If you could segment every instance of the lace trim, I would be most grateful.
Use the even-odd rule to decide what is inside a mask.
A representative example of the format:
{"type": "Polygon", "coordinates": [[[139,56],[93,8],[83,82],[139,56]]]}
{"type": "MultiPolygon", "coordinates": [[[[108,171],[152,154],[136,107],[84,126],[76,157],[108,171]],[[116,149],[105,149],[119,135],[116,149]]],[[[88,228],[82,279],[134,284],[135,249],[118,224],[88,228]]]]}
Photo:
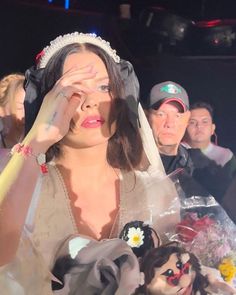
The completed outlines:
{"type": "Polygon", "coordinates": [[[73,226],[74,229],[77,234],[79,233],[78,231],[78,227],[77,227],[74,216],[72,212],[71,205],[71,200],[70,200],[68,192],[66,187],[62,176],[59,170],[55,165],[54,168],[54,169],[56,173],[58,179],[63,189],[64,193],[64,194],[66,198],[67,209],[71,219],[73,226]]]}
{"type": "MultiPolygon", "coordinates": [[[[124,192],[125,190],[123,184],[123,176],[121,171],[120,173],[116,173],[117,177],[118,175],[119,185],[119,203],[117,213],[113,222],[109,236],[109,238],[116,237],[118,233],[118,228],[120,228],[120,223],[119,225],[121,209],[120,211],[122,201],[124,198],[124,192]]],[[[56,175],[63,189],[65,197],[66,197],[67,208],[73,225],[73,227],[76,233],[79,234],[79,231],[70,205],[71,203],[68,192],[66,187],[62,176],[59,170],[56,166],[53,166],[54,169],[56,173],[56,175]]]]}

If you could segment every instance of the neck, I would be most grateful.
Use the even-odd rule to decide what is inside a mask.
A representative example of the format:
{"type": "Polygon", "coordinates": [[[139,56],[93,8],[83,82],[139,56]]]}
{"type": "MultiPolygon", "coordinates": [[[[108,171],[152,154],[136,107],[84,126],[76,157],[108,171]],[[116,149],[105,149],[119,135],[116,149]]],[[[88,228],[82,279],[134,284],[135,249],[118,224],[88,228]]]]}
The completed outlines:
{"type": "Polygon", "coordinates": [[[178,145],[158,145],[159,152],[162,154],[166,155],[173,156],[177,155],[178,151],[178,145]]]}
{"type": "Polygon", "coordinates": [[[63,177],[68,190],[77,191],[78,195],[78,183],[80,191],[87,191],[89,187],[89,191],[99,192],[108,183],[112,183],[119,179],[119,170],[111,167],[107,161],[106,152],[107,154],[107,144],[105,145],[99,145],[88,148],[76,149],[67,146],[63,146],[61,156],[56,159],[55,162],[57,167],[60,171],[63,177]],[[77,181],[81,179],[83,181],[77,181]]]}
{"type": "Polygon", "coordinates": [[[203,150],[207,148],[209,146],[210,142],[211,141],[207,141],[205,142],[194,142],[188,143],[191,147],[192,148],[198,148],[203,150]]]}
{"type": "Polygon", "coordinates": [[[72,171],[76,171],[76,173],[81,173],[82,174],[86,171],[90,172],[91,175],[96,173],[99,174],[104,167],[108,167],[110,166],[107,161],[107,144],[101,144],[92,147],[82,148],[74,148],[67,146],[62,146],[61,151],[62,152],[60,157],[55,160],[56,164],[72,171]]]}

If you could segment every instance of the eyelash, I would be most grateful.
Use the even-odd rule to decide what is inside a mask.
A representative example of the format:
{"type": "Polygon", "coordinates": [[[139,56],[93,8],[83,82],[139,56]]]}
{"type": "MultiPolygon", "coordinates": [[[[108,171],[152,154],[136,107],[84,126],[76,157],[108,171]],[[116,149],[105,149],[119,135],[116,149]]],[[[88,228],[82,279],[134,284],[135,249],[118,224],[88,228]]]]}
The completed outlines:
{"type": "Polygon", "coordinates": [[[111,90],[109,85],[100,85],[98,88],[99,91],[108,93],[109,91],[110,93],[110,89],[111,90]]]}

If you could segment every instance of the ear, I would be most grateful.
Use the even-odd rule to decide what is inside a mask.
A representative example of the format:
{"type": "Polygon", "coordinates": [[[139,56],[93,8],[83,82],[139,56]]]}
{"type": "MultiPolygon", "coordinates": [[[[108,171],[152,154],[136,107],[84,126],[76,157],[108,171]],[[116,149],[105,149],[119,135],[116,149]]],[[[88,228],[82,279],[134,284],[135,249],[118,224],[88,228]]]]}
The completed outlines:
{"type": "Polygon", "coordinates": [[[191,111],[187,111],[183,113],[182,120],[184,121],[181,121],[187,125],[189,121],[191,113],[189,112],[191,111]]]}
{"type": "Polygon", "coordinates": [[[211,134],[212,136],[215,132],[216,126],[213,122],[212,126],[212,130],[211,134]]]}

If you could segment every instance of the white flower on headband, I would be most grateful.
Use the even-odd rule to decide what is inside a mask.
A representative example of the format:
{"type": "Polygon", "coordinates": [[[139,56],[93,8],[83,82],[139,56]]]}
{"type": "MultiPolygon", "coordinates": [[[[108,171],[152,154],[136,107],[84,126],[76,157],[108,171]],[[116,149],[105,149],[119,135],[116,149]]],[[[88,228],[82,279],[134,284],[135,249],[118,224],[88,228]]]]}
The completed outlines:
{"type": "Polygon", "coordinates": [[[116,50],[112,49],[109,42],[108,42],[104,40],[100,37],[95,34],[90,33],[84,34],[86,33],[73,32],[75,33],[68,34],[61,36],[57,37],[57,38],[50,42],[50,45],[43,49],[43,53],[39,60],[38,65],[39,68],[44,68],[47,64],[50,58],[59,50],[67,45],[75,43],[83,44],[84,43],[89,43],[97,46],[103,49],[107,54],[113,58],[116,63],[120,63],[120,57],[116,54],[116,50]]]}
{"type": "Polygon", "coordinates": [[[133,247],[139,248],[144,242],[143,243],[144,237],[144,232],[139,228],[138,228],[133,227],[129,228],[127,236],[128,238],[127,243],[130,247],[134,248],[133,247]]]}

